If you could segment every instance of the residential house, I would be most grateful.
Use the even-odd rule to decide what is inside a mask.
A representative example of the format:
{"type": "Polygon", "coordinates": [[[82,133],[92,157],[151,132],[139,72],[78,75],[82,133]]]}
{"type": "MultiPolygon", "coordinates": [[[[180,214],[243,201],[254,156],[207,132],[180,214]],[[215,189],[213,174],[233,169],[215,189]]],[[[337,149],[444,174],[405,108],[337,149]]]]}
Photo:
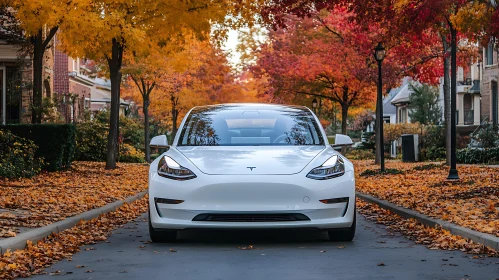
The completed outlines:
{"type": "MultiPolygon", "coordinates": [[[[391,105],[391,100],[395,97],[400,89],[401,88],[392,88],[388,93],[383,99],[383,119],[385,124],[392,124],[396,123],[396,108],[392,103],[391,105]]],[[[374,132],[375,128],[375,122],[370,123],[365,130],[365,132],[374,132]]],[[[371,115],[375,118],[375,112],[371,115]]]]}
{"type": "MultiPolygon", "coordinates": [[[[17,44],[12,43],[12,35],[7,33],[0,26],[0,119],[2,124],[26,122],[31,122],[31,116],[32,92],[33,71],[31,59],[27,56],[21,55],[21,47],[17,44]]],[[[46,51],[44,59],[43,78],[43,86],[42,91],[44,96],[50,96],[53,88],[53,62],[54,48],[52,47],[46,51]]]]}
{"type": "MultiPolygon", "coordinates": [[[[100,111],[109,109],[111,104],[111,85],[110,80],[100,78],[96,77],[94,80],[94,84],[92,88],[90,101],[91,103],[91,112],[96,113],[100,111]]],[[[120,98],[120,109],[119,111],[120,115],[126,115],[127,110],[131,104],[131,102],[125,100],[120,98]]]]}
{"type": "Polygon", "coordinates": [[[487,47],[483,48],[483,62],[478,69],[479,69],[479,76],[481,76],[481,113],[480,111],[481,121],[491,122],[495,125],[498,125],[499,115],[499,107],[498,86],[499,78],[498,55],[497,46],[495,40],[491,40],[487,47]]]}
{"type": "MultiPolygon", "coordinates": [[[[457,130],[463,132],[472,132],[479,124],[480,126],[481,117],[480,84],[479,63],[472,63],[466,71],[460,67],[458,68],[457,79],[457,89],[456,110],[457,130]]],[[[443,92],[443,85],[440,90],[443,92]]]]}
{"type": "Polygon", "coordinates": [[[73,59],[61,51],[56,49],[54,61],[55,69],[54,93],[57,97],[58,102],[57,106],[59,111],[63,116],[67,123],[76,122],[83,116],[84,111],[90,108],[90,104],[91,90],[94,84],[94,80],[87,75],[88,72],[84,65],[80,59],[73,59]]]}
{"type": "MultiPolygon", "coordinates": [[[[461,133],[468,133],[473,131],[480,123],[481,118],[480,91],[480,78],[479,63],[474,63],[470,65],[466,71],[459,66],[457,74],[456,118],[457,130],[461,133]]],[[[410,96],[412,92],[410,84],[415,82],[408,79],[405,79],[403,84],[395,97],[390,101],[396,108],[396,123],[411,123],[409,106],[410,96]]],[[[444,114],[443,78],[440,78],[441,82],[439,88],[439,96],[438,100],[439,104],[442,109],[442,120],[444,119],[443,112],[444,114]]]]}
{"type": "MultiPolygon", "coordinates": [[[[51,47],[45,52],[43,74],[43,97],[55,99],[57,110],[61,114],[65,122],[69,123],[80,121],[85,111],[96,112],[108,108],[111,101],[110,81],[98,78],[94,62],[84,59],[72,58],[54,47],[56,43],[56,37],[51,47]]],[[[0,119],[2,124],[27,122],[31,121],[32,88],[33,74],[32,62],[30,57],[20,55],[21,47],[11,42],[9,34],[3,34],[0,26],[0,119]]],[[[120,114],[125,114],[130,102],[120,99],[120,114]]]]}

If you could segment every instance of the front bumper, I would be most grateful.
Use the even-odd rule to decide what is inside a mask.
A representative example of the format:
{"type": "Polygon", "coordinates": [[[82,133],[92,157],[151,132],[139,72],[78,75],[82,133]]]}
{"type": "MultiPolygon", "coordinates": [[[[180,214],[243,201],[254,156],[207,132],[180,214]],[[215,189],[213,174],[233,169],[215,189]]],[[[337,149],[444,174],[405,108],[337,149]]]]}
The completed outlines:
{"type": "Polygon", "coordinates": [[[254,228],[261,229],[284,228],[315,228],[319,229],[342,228],[347,228],[351,226],[354,219],[355,203],[355,185],[353,171],[347,171],[343,176],[328,180],[314,180],[307,178],[302,173],[291,175],[210,175],[200,174],[197,178],[186,181],[177,181],[164,178],[159,176],[155,173],[150,173],[149,184],[149,195],[150,217],[153,228],[158,229],[220,228],[254,228]],[[201,214],[292,214],[294,213],[306,215],[310,220],[288,221],[268,221],[262,222],[192,221],[195,217],[201,214]],[[180,204],[156,203],[154,198],[184,200],[180,204]],[[319,199],[348,198],[348,202],[340,202],[329,204],[323,204],[319,199]]]}

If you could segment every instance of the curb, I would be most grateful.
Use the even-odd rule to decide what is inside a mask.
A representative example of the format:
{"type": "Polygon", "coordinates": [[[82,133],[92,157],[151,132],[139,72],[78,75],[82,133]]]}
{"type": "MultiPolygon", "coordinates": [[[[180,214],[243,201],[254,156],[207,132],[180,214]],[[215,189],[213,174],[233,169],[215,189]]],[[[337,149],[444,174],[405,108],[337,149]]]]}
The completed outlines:
{"type": "Polygon", "coordinates": [[[75,216],[69,217],[65,219],[48,225],[43,227],[37,228],[4,240],[0,240],[0,255],[2,255],[9,249],[12,251],[19,249],[24,249],[28,240],[29,240],[35,243],[40,240],[48,236],[52,233],[58,233],[74,226],[81,220],[91,220],[103,214],[114,211],[125,203],[130,203],[145,196],[148,191],[144,191],[123,200],[116,201],[98,208],[87,211],[75,216]]]}
{"type": "Polygon", "coordinates": [[[453,234],[466,238],[490,248],[499,251],[499,237],[469,229],[449,222],[437,219],[431,218],[413,210],[401,207],[387,201],[376,198],[372,196],[356,192],[357,197],[367,202],[376,204],[380,207],[389,210],[406,219],[414,219],[427,226],[434,227],[438,226],[448,231],[453,234]]]}

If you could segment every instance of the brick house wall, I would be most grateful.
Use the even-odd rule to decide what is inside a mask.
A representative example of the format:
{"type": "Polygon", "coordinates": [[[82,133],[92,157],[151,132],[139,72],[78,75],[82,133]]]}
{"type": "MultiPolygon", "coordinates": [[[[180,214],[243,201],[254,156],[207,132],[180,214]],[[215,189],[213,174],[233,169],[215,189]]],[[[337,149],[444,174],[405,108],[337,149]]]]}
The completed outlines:
{"type": "Polygon", "coordinates": [[[54,93],[59,94],[69,93],[69,86],[68,63],[68,56],[61,51],[56,49],[54,59],[54,93]]]}
{"type": "Polygon", "coordinates": [[[69,84],[70,90],[71,93],[76,95],[77,99],[73,102],[73,114],[74,112],[76,118],[80,118],[83,113],[85,109],[85,99],[90,100],[91,93],[91,89],[89,86],[70,80],[69,84]]]}

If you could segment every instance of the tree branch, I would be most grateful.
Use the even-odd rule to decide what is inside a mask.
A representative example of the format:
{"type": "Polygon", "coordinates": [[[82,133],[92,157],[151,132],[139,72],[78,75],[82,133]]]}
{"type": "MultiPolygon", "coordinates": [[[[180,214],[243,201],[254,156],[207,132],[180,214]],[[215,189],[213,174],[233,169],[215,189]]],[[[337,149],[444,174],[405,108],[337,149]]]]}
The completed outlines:
{"type": "Polygon", "coordinates": [[[318,21],[324,26],[326,30],[332,33],[340,39],[343,44],[344,40],[344,39],[342,35],[338,32],[329,27],[325,22],[325,21],[318,16],[317,17],[318,21]]]}
{"type": "MultiPolygon", "coordinates": [[[[57,32],[59,28],[58,26],[54,26],[56,27],[52,27],[49,33],[45,39],[42,44],[43,50],[45,50],[50,42],[57,32]]],[[[41,37],[40,39],[42,39],[41,37]]]]}

